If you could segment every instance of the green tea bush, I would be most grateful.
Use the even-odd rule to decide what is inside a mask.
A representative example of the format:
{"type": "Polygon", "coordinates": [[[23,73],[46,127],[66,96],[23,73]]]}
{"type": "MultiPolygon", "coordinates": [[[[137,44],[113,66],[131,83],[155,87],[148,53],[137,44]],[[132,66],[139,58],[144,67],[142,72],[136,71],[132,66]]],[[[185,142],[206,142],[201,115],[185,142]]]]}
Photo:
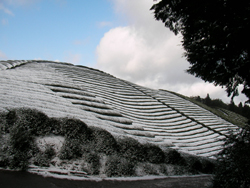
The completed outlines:
{"type": "Polygon", "coordinates": [[[182,175],[193,174],[186,166],[182,166],[178,165],[169,164],[165,166],[166,170],[165,168],[165,174],[169,176],[178,175],[182,175]]]}
{"type": "Polygon", "coordinates": [[[135,175],[135,165],[134,161],[132,161],[127,158],[122,157],[119,155],[116,154],[114,155],[109,156],[106,162],[105,168],[105,172],[108,177],[117,176],[131,176],[135,175]]]}
{"type": "Polygon", "coordinates": [[[159,169],[154,165],[151,163],[146,162],[142,164],[142,167],[145,174],[150,175],[159,175],[160,169],[159,169]]]}
{"type": "Polygon", "coordinates": [[[246,126],[246,128],[241,130],[238,134],[231,133],[224,141],[224,146],[223,150],[219,153],[217,159],[218,163],[217,167],[215,171],[215,175],[213,183],[215,188],[232,188],[236,187],[243,188],[250,188],[250,159],[249,161],[250,155],[250,128],[246,126]]]}
{"type": "Polygon", "coordinates": [[[47,167],[51,166],[50,165],[50,162],[51,160],[45,153],[41,152],[37,154],[34,159],[33,163],[38,166],[47,167]]]}
{"type": "Polygon", "coordinates": [[[56,155],[56,153],[52,146],[50,145],[46,145],[45,151],[44,152],[40,151],[37,153],[34,159],[34,164],[38,166],[50,167],[48,166],[50,166],[50,162],[52,158],[56,155]]]}
{"type": "Polygon", "coordinates": [[[6,116],[7,116],[7,112],[0,112],[0,135],[3,135],[1,134],[6,132],[7,125],[7,121],[6,116]]]}
{"type": "Polygon", "coordinates": [[[10,154],[8,163],[8,167],[12,169],[16,169],[25,170],[27,169],[29,164],[29,160],[30,156],[28,155],[28,151],[13,150],[10,154]]]}
{"type": "Polygon", "coordinates": [[[14,109],[10,111],[9,112],[6,116],[7,122],[8,128],[7,126],[7,131],[11,131],[9,129],[16,125],[17,126],[22,127],[22,129],[23,129],[30,132],[30,134],[34,135],[38,135],[46,132],[50,132],[50,130],[46,130],[50,128],[48,126],[47,128],[47,123],[48,117],[43,113],[35,109],[24,108],[20,108],[18,109],[14,109]]]}
{"type": "Polygon", "coordinates": [[[80,139],[70,139],[66,138],[66,140],[65,140],[60,152],[59,157],[61,159],[66,159],[71,160],[69,159],[77,158],[81,157],[83,153],[82,146],[79,140],[80,139]]]}
{"type": "Polygon", "coordinates": [[[108,131],[95,127],[91,127],[92,134],[91,138],[91,142],[93,147],[92,152],[93,150],[99,153],[104,153],[108,155],[115,154],[113,153],[117,152],[118,147],[117,143],[115,139],[108,131]]]}
{"type": "Polygon", "coordinates": [[[116,140],[108,131],[95,127],[88,127],[85,123],[78,119],[66,118],[49,118],[43,113],[34,109],[21,108],[11,110],[0,115],[0,166],[25,170],[29,164],[29,159],[33,158],[34,164],[41,166],[49,166],[51,160],[55,155],[55,150],[51,147],[47,147],[45,151],[41,152],[34,144],[34,140],[35,136],[42,136],[51,134],[64,136],[65,140],[58,156],[60,159],[67,160],[79,158],[83,158],[87,166],[82,167],[91,174],[99,174],[100,166],[100,155],[107,155],[106,167],[107,176],[130,176],[135,174],[135,166],[140,162],[148,164],[149,171],[154,171],[153,164],[160,164],[187,165],[190,170],[208,173],[213,171],[214,166],[210,161],[192,156],[186,157],[186,162],[177,150],[168,150],[163,152],[158,146],[150,144],[142,144],[133,138],[127,137],[116,140]],[[4,132],[5,138],[2,136],[4,132]]]}
{"type": "Polygon", "coordinates": [[[190,156],[185,157],[185,159],[187,166],[190,171],[195,173],[200,172],[202,172],[202,164],[198,157],[196,156],[188,155],[190,156]]]}
{"type": "Polygon", "coordinates": [[[200,161],[202,166],[201,172],[204,173],[211,174],[215,173],[215,169],[217,165],[217,162],[215,160],[206,158],[200,157],[200,161]]]}
{"type": "Polygon", "coordinates": [[[56,155],[56,153],[52,145],[46,145],[46,147],[44,153],[47,157],[48,155],[49,160],[50,159],[56,155]]]}
{"type": "Polygon", "coordinates": [[[143,146],[143,148],[146,154],[146,161],[147,161],[151,163],[159,164],[160,163],[164,163],[165,156],[164,153],[158,146],[150,144],[147,144],[143,146]]]}
{"type": "Polygon", "coordinates": [[[9,134],[7,135],[0,135],[0,144],[1,142],[0,147],[0,167],[4,167],[5,168],[9,166],[9,159],[8,159],[10,151],[10,138],[9,134]]]}
{"type": "Polygon", "coordinates": [[[63,131],[62,128],[62,123],[63,123],[62,119],[58,118],[52,118],[54,117],[50,118],[49,118],[46,125],[48,126],[46,127],[50,127],[50,132],[49,132],[50,134],[59,135],[64,135],[62,131],[63,131]]]}
{"type": "Polygon", "coordinates": [[[136,161],[146,161],[147,159],[147,154],[145,149],[141,143],[140,143],[136,140],[132,138],[128,137],[125,138],[121,139],[120,139],[116,142],[118,142],[119,152],[122,156],[128,159],[136,161]]]}
{"type": "Polygon", "coordinates": [[[83,170],[88,172],[88,173],[92,175],[96,175],[99,174],[99,170],[101,165],[100,162],[100,156],[96,153],[93,152],[89,153],[85,153],[83,154],[83,158],[87,163],[87,167],[83,168],[83,170]]]}
{"type": "Polygon", "coordinates": [[[72,119],[64,118],[62,122],[61,129],[61,134],[65,136],[66,138],[71,139],[77,139],[83,141],[89,140],[91,136],[91,131],[85,123],[78,119],[72,119]]]}
{"type": "Polygon", "coordinates": [[[165,163],[168,164],[182,165],[186,165],[185,160],[178,151],[177,151],[173,149],[167,149],[169,150],[165,151],[165,163]]]}
{"type": "Polygon", "coordinates": [[[9,167],[11,168],[15,168],[23,170],[25,170],[29,164],[28,161],[31,156],[30,150],[32,149],[32,144],[33,140],[32,133],[31,135],[32,131],[33,130],[29,129],[27,131],[27,127],[22,123],[24,122],[20,121],[19,122],[14,124],[10,129],[10,144],[8,152],[9,156],[9,167]]]}

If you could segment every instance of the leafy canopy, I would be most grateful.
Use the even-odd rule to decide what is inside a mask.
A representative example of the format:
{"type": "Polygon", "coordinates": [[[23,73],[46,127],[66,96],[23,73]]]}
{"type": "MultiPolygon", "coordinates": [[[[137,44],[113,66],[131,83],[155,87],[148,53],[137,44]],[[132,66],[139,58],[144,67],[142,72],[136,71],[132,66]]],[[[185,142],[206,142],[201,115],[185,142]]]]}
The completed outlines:
{"type": "Polygon", "coordinates": [[[250,45],[249,46],[250,38],[250,1],[220,0],[205,0],[201,1],[191,0],[163,0],[158,3],[153,5],[150,9],[154,11],[155,20],[161,20],[165,25],[167,27],[176,34],[181,33],[183,37],[182,44],[185,50],[185,56],[191,65],[187,71],[189,73],[204,80],[216,85],[225,86],[228,96],[232,96],[232,99],[238,95],[238,86],[242,83],[244,87],[242,93],[248,97],[248,103],[250,98],[250,65],[249,61],[250,45]]]}
{"type": "Polygon", "coordinates": [[[220,188],[233,188],[237,187],[244,188],[250,188],[250,162],[249,158],[250,154],[250,131],[249,127],[245,127],[247,128],[241,130],[237,135],[232,133],[223,141],[225,141],[223,150],[218,154],[218,158],[219,164],[215,172],[215,176],[213,182],[213,187],[220,188]]]}

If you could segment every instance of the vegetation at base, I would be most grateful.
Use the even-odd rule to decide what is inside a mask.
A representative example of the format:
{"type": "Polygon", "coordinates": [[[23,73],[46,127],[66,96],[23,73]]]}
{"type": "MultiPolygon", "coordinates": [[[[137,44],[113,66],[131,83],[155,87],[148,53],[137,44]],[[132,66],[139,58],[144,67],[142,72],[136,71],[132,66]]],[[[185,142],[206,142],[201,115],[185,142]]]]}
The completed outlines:
{"type": "Polygon", "coordinates": [[[56,153],[52,146],[50,145],[46,145],[45,151],[44,152],[40,151],[36,154],[33,162],[35,165],[45,167],[49,167],[51,159],[56,155],[56,153]]]}
{"type": "Polygon", "coordinates": [[[92,175],[98,175],[100,171],[99,170],[101,166],[100,161],[100,157],[98,153],[91,152],[89,153],[85,153],[84,152],[83,157],[86,163],[85,164],[82,169],[82,170],[87,172],[92,175]]]}
{"type": "Polygon", "coordinates": [[[131,176],[135,175],[135,167],[136,163],[135,160],[123,157],[121,154],[116,154],[108,156],[108,158],[106,162],[105,168],[105,172],[108,177],[115,176],[131,176]]]}
{"type": "Polygon", "coordinates": [[[215,163],[211,162],[206,158],[202,159],[195,156],[185,155],[181,155],[178,151],[171,149],[163,150],[159,147],[150,143],[143,144],[133,138],[127,137],[115,139],[108,131],[95,127],[90,127],[80,120],[69,118],[50,118],[43,113],[35,109],[22,108],[11,110],[7,113],[0,114],[0,140],[1,144],[0,149],[0,166],[5,168],[26,170],[29,164],[34,164],[38,166],[49,167],[53,158],[58,157],[63,161],[78,160],[83,160],[82,169],[90,174],[95,175],[99,174],[101,170],[108,176],[132,176],[136,174],[136,169],[140,168],[147,173],[154,173],[172,174],[171,169],[168,165],[173,166],[177,174],[188,171],[191,173],[212,173],[215,163]],[[65,139],[59,152],[56,152],[51,145],[47,145],[43,151],[35,144],[36,137],[50,136],[51,134],[64,137],[65,139]],[[186,169],[188,170],[180,170],[180,168],[186,169]]]}
{"type": "Polygon", "coordinates": [[[233,188],[237,187],[244,188],[250,188],[250,163],[249,159],[250,153],[250,128],[248,127],[241,130],[240,133],[236,134],[231,133],[229,137],[225,139],[224,149],[218,154],[218,160],[219,162],[215,171],[215,175],[214,179],[213,184],[215,188],[233,188]]]}

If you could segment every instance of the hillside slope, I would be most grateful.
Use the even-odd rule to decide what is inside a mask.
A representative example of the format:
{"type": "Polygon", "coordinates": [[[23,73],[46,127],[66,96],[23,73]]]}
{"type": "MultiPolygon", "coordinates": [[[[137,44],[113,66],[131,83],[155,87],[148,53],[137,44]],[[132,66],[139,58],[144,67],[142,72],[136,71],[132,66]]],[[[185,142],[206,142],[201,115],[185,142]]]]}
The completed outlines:
{"type": "Polygon", "coordinates": [[[219,139],[224,138],[228,131],[237,129],[238,127],[224,120],[205,109],[168,91],[156,90],[140,86],[127,81],[116,78],[113,76],[98,70],[82,66],[75,66],[71,64],[46,61],[0,61],[0,111],[8,111],[8,109],[23,107],[35,108],[45,113],[50,117],[72,117],[80,119],[90,126],[95,126],[103,128],[116,136],[123,135],[130,136],[144,142],[150,142],[159,145],[163,147],[168,146],[189,153],[201,156],[211,157],[220,151],[222,144],[219,139]]]}

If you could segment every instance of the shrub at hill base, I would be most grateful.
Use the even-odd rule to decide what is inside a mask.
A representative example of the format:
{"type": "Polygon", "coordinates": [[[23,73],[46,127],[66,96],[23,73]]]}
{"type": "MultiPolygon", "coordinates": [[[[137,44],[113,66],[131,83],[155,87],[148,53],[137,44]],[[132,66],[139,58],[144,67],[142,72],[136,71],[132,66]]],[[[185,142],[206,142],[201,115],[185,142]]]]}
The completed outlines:
{"type": "Polygon", "coordinates": [[[86,162],[82,168],[82,170],[92,175],[98,175],[100,170],[101,165],[100,162],[100,157],[98,153],[92,152],[88,152],[90,153],[85,153],[84,152],[83,157],[85,161],[86,162]]]}
{"type": "Polygon", "coordinates": [[[50,145],[46,145],[45,151],[44,152],[40,151],[36,154],[33,162],[35,165],[44,167],[48,167],[50,166],[50,162],[52,158],[56,155],[56,153],[52,146],[50,145]]]}
{"type": "Polygon", "coordinates": [[[25,130],[30,132],[31,135],[40,135],[46,132],[50,132],[50,127],[46,125],[49,118],[43,113],[35,109],[23,108],[19,108],[21,109],[16,109],[12,110],[8,113],[6,118],[7,120],[7,130],[8,130],[14,126],[17,126],[25,130]]]}
{"type": "Polygon", "coordinates": [[[2,153],[5,153],[2,158],[4,162],[3,166],[8,167],[12,169],[19,169],[24,170],[28,168],[29,163],[29,159],[33,156],[38,152],[38,148],[34,144],[34,137],[47,131],[46,125],[48,118],[46,115],[39,111],[34,109],[21,108],[19,109],[15,109],[8,112],[5,116],[5,124],[1,126],[3,130],[2,131],[9,134],[7,136],[8,138],[3,140],[1,150],[2,153]]]}
{"type": "Polygon", "coordinates": [[[173,149],[170,149],[166,151],[165,154],[165,163],[168,164],[183,165],[183,166],[186,165],[185,159],[183,158],[179,152],[173,149]]]}
{"type": "Polygon", "coordinates": [[[115,139],[108,131],[101,129],[97,127],[92,127],[90,128],[91,132],[91,139],[90,141],[93,146],[91,149],[99,153],[104,153],[108,155],[110,155],[116,153],[118,149],[118,145],[115,139]]]}
{"type": "Polygon", "coordinates": [[[145,151],[142,145],[138,141],[134,139],[129,137],[124,137],[126,138],[120,139],[118,140],[119,154],[120,152],[122,156],[133,161],[146,161],[146,158],[145,151]]]}
{"type": "Polygon", "coordinates": [[[105,173],[108,177],[115,176],[131,176],[135,175],[135,166],[136,164],[134,160],[131,160],[127,158],[121,156],[117,154],[113,154],[115,155],[108,156],[108,158],[106,162],[105,169],[105,173]]]}
{"type": "Polygon", "coordinates": [[[146,155],[146,161],[148,161],[148,162],[157,164],[164,163],[165,155],[164,153],[158,146],[150,144],[147,144],[142,147],[144,148],[146,155]]]}
{"type": "Polygon", "coordinates": [[[249,188],[250,186],[250,133],[250,129],[248,126],[246,129],[242,129],[238,134],[232,134],[227,138],[225,140],[224,149],[220,152],[218,156],[218,160],[219,164],[216,170],[214,181],[214,188],[233,188],[237,187],[242,188],[249,188]]]}
{"type": "Polygon", "coordinates": [[[192,156],[183,156],[175,150],[171,149],[164,151],[158,146],[151,144],[143,144],[136,140],[130,137],[118,138],[115,139],[108,131],[95,127],[88,127],[85,123],[78,119],[66,118],[50,118],[43,113],[35,109],[20,108],[11,110],[7,113],[0,114],[1,119],[0,122],[0,167],[23,170],[27,169],[29,164],[34,164],[38,166],[48,167],[55,164],[55,160],[61,160],[66,163],[78,160],[80,165],[78,169],[86,171],[89,174],[96,175],[104,172],[108,176],[132,176],[137,174],[139,168],[143,174],[182,174],[189,171],[192,173],[207,172],[211,173],[212,166],[207,159],[203,159],[192,156]],[[45,149],[41,149],[37,142],[37,138],[43,138],[47,137],[51,138],[52,135],[64,137],[59,151],[55,146],[41,142],[45,149]]]}

